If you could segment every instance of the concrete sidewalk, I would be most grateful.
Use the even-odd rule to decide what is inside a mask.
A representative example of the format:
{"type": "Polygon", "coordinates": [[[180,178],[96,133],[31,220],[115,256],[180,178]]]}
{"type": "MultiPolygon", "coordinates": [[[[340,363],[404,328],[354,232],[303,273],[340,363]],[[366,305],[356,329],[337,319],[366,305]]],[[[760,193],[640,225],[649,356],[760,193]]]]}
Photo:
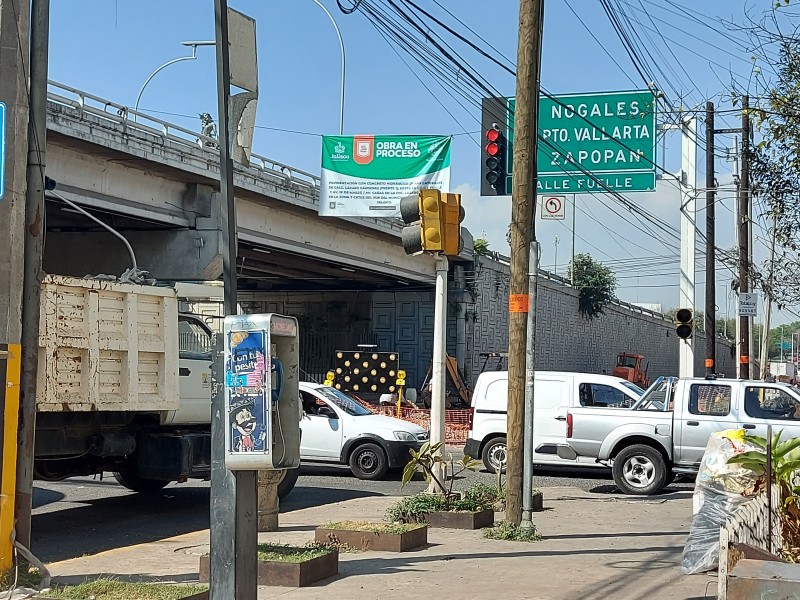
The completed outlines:
{"type": "MultiPolygon", "coordinates": [[[[259,598],[314,599],[351,598],[360,600],[412,596],[442,599],[487,598],[546,600],[635,600],[715,598],[716,578],[709,576],[684,576],[680,571],[681,554],[691,520],[691,496],[687,492],[652,498],[591,494],[578,488],[545,488],[545,512],[537,513],[535,521],[545,540],[534,544],[483,539],[480,531],[429,529],[427,548],[405,553],[362,552],[340,554],[340,575],[308,588],[259,587],[259,598]]],[[[199,557],[208,551],[208,529],[158,541],[49,564],[52,573],[61,583],[108,574],[131,580],[197,581],[199,557]]],[[[316,525],[341,520],[381,520],[387,507],[398,499],[391,497],[368,497],[281,514],[281,532],[259,534],[260,540],[294,544],[312,542],[316,525]]]]}

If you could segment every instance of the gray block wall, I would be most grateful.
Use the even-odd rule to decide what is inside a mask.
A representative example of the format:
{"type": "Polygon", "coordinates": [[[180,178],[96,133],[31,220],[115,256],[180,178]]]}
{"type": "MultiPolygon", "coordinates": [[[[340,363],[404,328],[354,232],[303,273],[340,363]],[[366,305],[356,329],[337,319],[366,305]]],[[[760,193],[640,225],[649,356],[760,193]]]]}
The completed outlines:
{"type": "MultiPolygon", "coordinates": [[[[608,306],[603,315],[591,320],[581,316],[578,309],[578,291],[562,283],[539,276],[538,283],[536,369],[600,373],[612,371],[618,351],[632,352],[645,355],[651,379],[661,375],[677,375],[680,340],[675,336],[673,322],[659,316],[621,305],[608,306]]],[[[508,347],[508,318],[509,270],[507,264],[485,257],[478,257],[474,279],[474,303],[468,310],[468,344],[467,355],[471,361],[465,368],[475,382],[484,361],[477,355],[481,352],[506,352],[508,347]]],[[[718,338],[717,355],[717,371],[733,378],[735,371],[735,364],[730,342],[718,338]]],[[[695,375],[704,374],[704,335],[694,335],[695,353],[695,375]]]]}

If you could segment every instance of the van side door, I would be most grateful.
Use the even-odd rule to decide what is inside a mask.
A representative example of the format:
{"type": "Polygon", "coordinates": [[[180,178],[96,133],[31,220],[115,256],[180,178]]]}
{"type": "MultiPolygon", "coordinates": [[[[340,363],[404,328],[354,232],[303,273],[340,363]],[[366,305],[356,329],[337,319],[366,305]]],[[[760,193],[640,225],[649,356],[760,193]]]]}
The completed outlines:
{"type": "Polygon", "coordinates": [[[773,435],[783,429],[782,440],[786,440],[793,437],[800,437],[800,396],[793,390],[784,386],[757,382],[748,383],[744,388],[744,400],[739,411],[739,427],[745,429],[748,434],[765,437],[767,433],[767,425],[773,425],[773,435]]]}
{"type": "Polygon", "coordinates": [[[682,466],[692,467],[700,464],[710,437],[712,433],[736,428],[738,424],[733,410],[734,400],[734,390],[732,384],[719,381],[693,381],[684,383],[683,392],[675,401],[681,405],[675,407],[675,431],[674,448],[675,464],[682,466]]]}

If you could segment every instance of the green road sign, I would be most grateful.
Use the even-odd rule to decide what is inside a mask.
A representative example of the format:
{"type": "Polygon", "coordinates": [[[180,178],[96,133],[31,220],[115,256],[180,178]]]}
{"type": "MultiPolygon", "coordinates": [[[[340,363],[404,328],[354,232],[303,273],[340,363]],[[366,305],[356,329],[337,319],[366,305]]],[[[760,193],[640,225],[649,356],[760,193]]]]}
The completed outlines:
{"type": "MultiPolygon", "coordinates": [[[[656,100],[652,90],[565,95],[552,98],[540,97],[539,130],[541,137],[538,146],[538,193],[576,193],[608,191],[639,192],[655,190],[656,140],[656,100]]],[[[507,191],[511,188],[515,99],[509,98],[507,104],[508,110],[507,135],[509,149],[507,153],[507,191]]]]}

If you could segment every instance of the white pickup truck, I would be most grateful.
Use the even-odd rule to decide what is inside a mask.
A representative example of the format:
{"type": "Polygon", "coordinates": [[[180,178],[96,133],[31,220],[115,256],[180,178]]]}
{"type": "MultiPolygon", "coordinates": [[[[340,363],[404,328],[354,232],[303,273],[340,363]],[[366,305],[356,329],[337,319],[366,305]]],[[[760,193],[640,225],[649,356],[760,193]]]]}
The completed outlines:
{"type": "Polygon", "coordinates": [[[800,392],[786,385],[759,381],[718,379],[682,379],[661,377],[655,381],[635,405],[628,409],[571,408],[567,416],[567,445],[558,447],[559,456],[566,458],[587,457],[611,467],[615,483],[625,493],[639,495],[657,494],[679,473],[697,473],[711,433],[731,429],[745,429],[749,433],[766,436],[768,424],[776,430],[784,430],[783,439],[800,436],[800,392]]]}

